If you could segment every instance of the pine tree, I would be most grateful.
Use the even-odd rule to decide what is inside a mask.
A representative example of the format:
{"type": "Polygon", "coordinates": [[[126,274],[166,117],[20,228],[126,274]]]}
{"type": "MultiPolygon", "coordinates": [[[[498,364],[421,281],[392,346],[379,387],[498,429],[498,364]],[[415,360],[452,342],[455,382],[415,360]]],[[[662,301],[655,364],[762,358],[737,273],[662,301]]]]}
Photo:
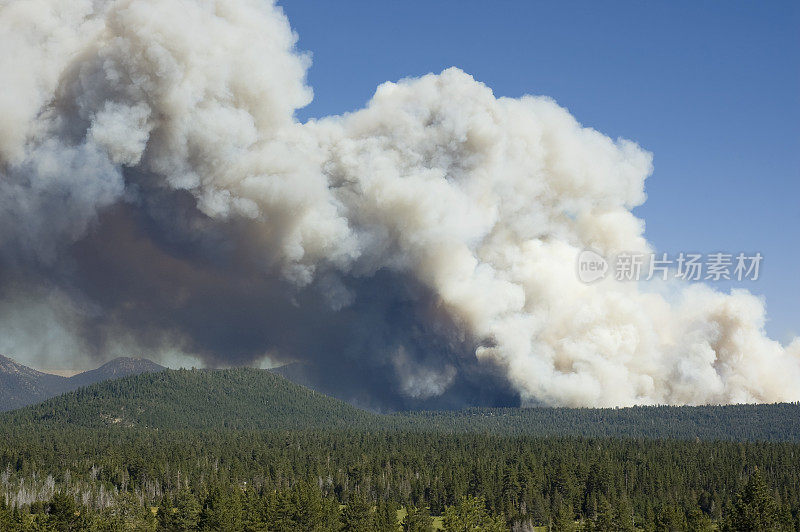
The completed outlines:
{"type": "Polygon", "coordinates": [[[267,532],[266,509],[265,500],[252,490],[246,490],[242,496],[243,513],[242,524],[243,532],[267,532]]]}
{"type": "Polygon", "coordinates": [[[56,530],[65,532],[81,530],[84,526],[85,520],[83,516],[79,511],[74,499],[69,495],[62,493],[55,493],[47,505],[48,523],[56,530]]]}
{"type": "Polygon", "coordinates": [[[621,532],[633,532],[636,530],[634,522],[634,511],[631,503],[627,496],[623,495],[617,502],[615,514],[615,529],[621,532]]]}
{"type": "Polygon", "coordinates": [[[178,530],[187,531],[198,530],[199,520],[201,510],[201,506],[194,494],[187,490],[182,490],[176,497],[175,501],[174,524],[178,530]]]}
{"type": "Polygon", "coordinates": [[[407,513],[403,520],[402,526],[403,532],[433,532],[433,521],[430,515],[428,508],[424,506],[414,506],[410,505],[406,507],[407,513]]]}
{"type": "Polygon", "coordinates": [[[577,530],[578,526],[575,520],[575,514],[571,506],[563,502],[559,507],[553,520],[553,530],[561,532],[561,531],[568,532],[574,532],[577,530]]]}
{"type": "Polygon", "coordinates": [[[7,506],[3,497],[0,497],[0,530],[12,530],[13,522],[12,517],[12,513],[7,506]]]}
{"type": "Polygon", "coordinates": [[[660,509],[656,518],[655,527],[656,532],[678,532],[686,529],[686,519],[682,510],[673,504],[665,504],[660,509]]]}
{"type": "Polygon", "coordinates": [[[390,500],[380,500],[376,507],[375,516],[375,528],[376,532],[397,532],[399,528],[397,517],[397,504],[390,500]]]}
{"type": "Polygon", "coordinates": [[[171,496],[164,495],[158,508],[156,516],[157,516],[158,529],[164,531],[170,531],[178,529],[175,519],[175,510],[171,496]]]}
{"type": "Polygon", "coordinates": [[[612,506],[606,497],[600,495],[600,501],[597,514],[595,521],[595,525],[598,530],[617,530],[616,521],[617,516],[612,506]]]}
{"type": "Polygon", "coordinates": [[[466,532],[479,530],[483,532],[495,532],[508,531],[502,516],[491,516],[487,510],[484,499],[476,497],[464,497],[454,506],[448,506],[445,511],[443,522],[445,532],[466,532]]]}
{"type": "Polygon", "coordinates": [[[698,506],[690,509],[687,515],[687,527],[690,532],[711,532],[714,528],[712,521],[698,506]]]}
{"type": "Polygon", "coordinates": [[[750,476],[743,490],[739,493],[731,515],[730,522],[732,529],[741,532],[764,532],[782,529],[778,504],[772,496],[766,483],[760,472],[757,468],[750,476]]]}
{"type": "Polygon", "coordinates": [[[341,519],[341,530],[344,532],[372,532],[373,528],[373,520],[370,506],[365,498],[354,492],[348,500],[348,502],[342,512],[341,519]]]}
{"type": "Polygon", "coordinates": [[[229,493],[225,493],[219,488],[214,488],[206,499],[199,517],[199,528],[202,530],[226,530],[235,531],[242,529],[242,507],[240,498],[236,490],[229,493]]]}

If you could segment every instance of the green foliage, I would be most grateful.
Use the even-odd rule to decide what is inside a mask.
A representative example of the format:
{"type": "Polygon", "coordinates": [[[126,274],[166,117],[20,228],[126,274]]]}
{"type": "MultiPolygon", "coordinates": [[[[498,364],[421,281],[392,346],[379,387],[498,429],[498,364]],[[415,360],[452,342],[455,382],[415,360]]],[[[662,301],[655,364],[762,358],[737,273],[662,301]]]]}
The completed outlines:
{"type": "Polygon", "coordinates": [[[120,493],[115,499],[113,505],[93,513],[87,512],[88,508],[82,508],[81,512],[91,513],[89,528],[92,532],[116,532],[122,530],[129,530],[146,531],[155,530],[157,526],[157,520],[150,509],[141,505],[132,493],[120,493]]]}
{"type": "Polygon", "coordinates": [[[599,411],[573,409],[489,410],[431,414],[380,415],[364,412],[256,369],[217,371],[169,371],[105,383],[0,417],[0,530],[45,530],[79,528],[93,530],[231,530],[235,532],[373,530],[398,531],[397,507],[406,507],[404,530],[426,530],[442,521],[449,530],[501,530],[551,526],[555,530],[749,530],[797,530],[800,511],[800,444],[792,441],[729,442],[698,439],[594,438],[548,435],[565,425],[556,416],[565,415],[581,432],[627,430],[630,422],[641,435],[714,433],[742,412],[755,416],[764,413],[778,428],[768,430],[759,422],[743,423],[749,434],[794,441],[796,405],[769,405],[764,409],[634,409],[599,411]]]}
{"type": "Polygon", "coordinates": [[[242,495],[241,501],[242,505],[242,532],[266,532],[268,519],[267,514],[267,508],[268,504],[265,500],[252,490],[245,490],[242,495]]]}
{"type": "Polygon", "coordinates": [[[267,497],[265,521],[269,524],[269,529],[278,532],[336,532],[340,527],[338,503],[335,499],[324,496],[318,486],[307,483],[299,483],[291,488],[270,493],[267,497]]]}
{"type": "Polygon", "coordinates": [[[169,370],[102,382],[19,410],[0,414],[0,429],[14,432],[67,425],[91,428],[112,427],[157,428],[161,430],[209,429],[264,430],[299,430],[316,428],[358,430],[391,430],[445,433],[488,433],[510,436],[516,435],[645,438],[666,438],[750,441],[800,441],[800,403],[687,407],[647,406],[617,409],[559,408],[474,408],[451,412],[414,412],[380,415],[364,411],[291,382],[271,371],[248,368],[222,370],[169,370]]]}
{"type": "Polygon", "coordinates": [[[201,512],[201,507],[199,502],[195,496],[188,490],[181,490],[175,498],[172,526],[177,530],[197,530],[199,527],[199,520],[201,512]]]}
{"type": "Polygon", "coordinates": [[[228,370],[171,370],[102,382],[49,400],[43,403],[0,415],[0,425],[11,431],[26,430],[67,425],[91,428],[114,427],[127,427],[180,430],[185,429],[260,429],[353,428],[370,426],[379,417],[293,383],[269,371],[249,368],[228,370]]]}
{"type": "Polygon", "coordinates": [[[695,507],[690,509],[687,515],[687,529],[691,532],[711,532],[715,529],[711,518],[703,513],[699,507],[695,507]]]}
{"type": "Polygon", "coordinates": [[[562,532],[576,532],[578,528],[575,518],[575,513],[570,505],[563,503],[559,505],[558,510],[553,518],[553,529],[562,532]]]}
{"type": "Polygon", "coordinates": [[[634,532],[636,529],[634,519],[634,509],[627,495],[623,495],[617,502],[615,510],[614,529],[623,532],[634,532]]]}
{"type": "Polygon", "coordinates": [[[661,507],[657,515],[655,526],[655,532],[677,532],[685,530],[687,525],[685,515],[680,508],[673,504],[664,504],[661,507]]]}
{"type": "Polygon", "coordinates": [[[738,494],[730,520],[730,528],[738,532],[767,532],[783,530],[784,528],[781,522],[778,504],[770,493],[767,485],[760,471],[756,469],[750,476],[743,490],[738,494]]]}
{"type": "Polygon", "coordinates": [[[412,505],[405,508],[407,512],[402,523],[402,530],[405,532],[433,532],[433,521],[427,507],[423,506],[418,507],[412,505]]]}
{"type": "Polygon", "coordinates": [[[180,490],[173,498],[165,497],[157,511],[158,529],[166,531],[186,531],[199,530],[200,518],[202,507],[196,496],[188,490],[180,490]]]}
{"type": "Polygon", "coordinates": [[[477,497],[472,497],[467,496],[461,498],[457,504],[446,508],[443,522],[445,532],[503,532],[509,530],[502,516],[493,516],[488,511],[484,499],[477,497]]]}
{"type": "Polygon", "coordinates": [[[376,503],[374,522],[374,530],[377,532],[397,532],[400,528],[398,524],[398,505],[392,500],[387,500],[381,499],[376,503]]]}
{"type": "Polygon", "coordinates": [[[341,516],[341,530],[344,532],[373,532],[373,518],[370,506],[365,497],[358,493],[354,492],[349,498],[347,504],[343,510],[341,516]]]}
{"type": "Polygon", "coordinates": [[[674,438],[689,440],[730,441],[787,441],[800,442],[800,402],[773,404],[752,404],[713,406],[638,406],[627,408],[562,408],[542,407],[520,408],[472,408],[456,411],[414,412],[395,414],[393,426],[409,430],[430,430],[440,432],[468,432],[513,435],[553,436],[558,437],[570,436],[596,438],[647,438],[651,439],[674,438]]]}
{"type": "Polygon", "coordinates": [[[234,531],[241,530],[243,526],[241,491],[237,489],[231,489],[226,485],[225,489],[218,487],[213,488],[205,499],[203,507],[200,513],[198,524],[200,530],[214,531],[219,530],[234,531]]]}
{"type": "Polygon", "coordinates": [[[47,517],[46,522],[49,527],[60,532],[68,532],[82,530],[85,525],[85,519],[81,514],[72,496],[64,493],[55,493],[47,506],[47,517]]]}
{"type": "Polygon", "coordinates": [[[600,530],[616,530],[615,526],[617,517],[615,512],[609,501],[605,497],[601,497],[600,504],[595,520],[595,529],[600,530]]]}

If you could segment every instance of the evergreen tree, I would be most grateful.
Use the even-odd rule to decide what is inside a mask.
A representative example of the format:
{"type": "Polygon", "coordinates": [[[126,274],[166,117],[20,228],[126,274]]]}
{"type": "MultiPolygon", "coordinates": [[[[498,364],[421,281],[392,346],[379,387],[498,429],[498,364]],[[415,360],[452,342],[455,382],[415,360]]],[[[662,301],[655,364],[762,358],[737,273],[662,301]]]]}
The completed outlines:
{"type": "Polygon", "coordinates": [[[336,532],[339,528],[339,513],[338,506],[335,500],[325,498],[318,487],[311,483],[299,483],[290,489],[272,493],[267,497],[266,512],[266,520],[268,524],[268,529],[278,532],[336,532]]]}
{"type": "Polygon", "coordinates": [[[364,497],[354,492],[350,497],[341,515],[341,530],[344,532],[372,532],[373,528],[373,518],[370,506],[364,497]]]}
{"type": "Polygon", "coordinates": [[[636,529],[634,522],[634,510],[629,498],[624,495],[617,502],[615,514],[615,529],[621,532],[634,532],[636,529]]]}
{"type": "Polygon", "coordinates": [[[660,509],[657,515],[654,530],[657,532],[680,532],[686,530],[686,519],[684,514],[679,507],[673,504],[664,504],[660,509]]]}
{"type": "Polygon", "coordinates": [[[766,483],[760,471],[756,469],[750,476],[743,490],[738,494],[730,520],[730,527],[738,532],[764,532],[776,530],[781,530],[782,526],[778,504],[772,496],[766,483]]]}
{"type": "Polygon", "coordinates": [[[398,530],[390,505],[413,504],[439,516],[449,512],[454,527],[463,496],[479,499],[478,511],[504,525],[504,518],[518,529],[544,525],[568,530],[577,521],[588,529],[630,530],[632,519],[642,532],[659,530],[756,529],[793,529],[800,518],[800,425],[795,424],[800,404],[686,408],[643,407],[616,410],[534,409],[471,409],[466,411],[383,415],[362,412],[255,370],[226,370],[217,372],[170,372],[115,381],[0,416],[0,499],[12,508],[0,508],[0,530],[53,529],[54,514],[82,519],[91,530],[151,530],[216,529],[332,532],[340,529],[340,507],[354,491],[379,501],[375,510],[353,512],[359,503],[349,505],[347,527],[356,528],[353,513],[371,517],[370,530],[398,530]],[[50,508],[49,496],[56,491],[77,502],[72,513],[50,508]],[[764,483],[759,489],[743,463],[757,464],[764,483]],[[617,429],[634,438],[614,438],[617,429]]]}
{"type": "Polygon", "coordinates": [[[72,497],[63,493],[55,493],[49,502],[47,508],[48,517],[47,522],[54,529],[60,532],[68,532],[82,530],[85,526],[85,520],[72,497]]]}
{"type": "Polygon", "coordinates": [[[8,508],[5,502],[4,498],[0,497],[0,530],[5,530],[10,529],[12,516],[11,512],[8,508]]]}
{"type": "Polygon", "coordinates": [[[178,530],[185,531],[199,530],[199,521],[201,510],[201,506],[194,494],[188,490],[181,490],[175,498],[174,523],[178,530]]]}
{"type": "Polygon", "coordinates": [[[405,532],[433,532],[433,521],[431,516],[427,507],[423,506],[416,506],[410,505],[406,507],[407,513],[403,520],[402,529],[405,532]]]}
{"type": "Polygon", "coordinates": [[[617,525],[617,515],[608,499],[604,496],[600,496],[599,501],[599,505],[597,515],[595,521],[595,529],[605,531],[617,530],[616,523],[617,525]]]}
{"type": "Polygon", "coordinates": [[[690,509],[687,515],[687,530],[690,532],[711,532],[715,529],[712,521],[698,506],[690,509]]]}
{"type": "Polygon", "coordinates": [[[18,511],[10,509],[6,504],[4,498],[0,496],[0,530],[10,532],[20,532],[24,530],[23,524],[18,511]]]}
{"type": "Polygon", "coordinates": [[[211,491],[205,501],[199,517],[199,529],[211,531],[220,530],[235,532],[242,530],[243,526],[242,519],[242,509],[241,500],[236,491],[225,493],[218,487],[211,491]]]}
{"type": "Polygon", "coordinates": [[[508,529],[502,516],[491,516],[487,510],[484,499],[477,497],[462,497],[458,504],[446,507],[443,523],[445,532],[470,532],[474,531],[489,532],[506,532],[508,529]]]}
{"type": "MultiPolygon", "coordinates": [[[[122,530],[156,530],[157,522],[150,508],[142,506],[133,493],[120,493],[112,505],[92,516],[89,528],[93,532],[116,532],[122,530]]],[[[81,512],[88,512],[89,508],[81,508],[81,512]]]]}
{"type": "Polygon", "coordinates": [[[559,507],[554,517],[552,527],[554,531],[574,532],[579,528],[575,520],[575,514],[571,506],[563,502],[559,507]]]}
{"type": "Polygon", "coordinates": [[[399,528],[397,516],[398,506],[393,500],[380,500],[376,507],[375,516],[375,532],[397,532],[399,528]]]}
{"type": "Polygon", "coordinates": [[[242,526],[243,532],[267,532],[267,517],[266,504],[265,500],[261,497],[253,490],[245,490],[242,497],[242,526]]]}
{"type": "Polygon", "coordinates": [[[174,506],[172,498],[168,495],[164,495],[157,509],[157,516],[158,530],[167,531],[177,530],[177,525],[174,506]]]}

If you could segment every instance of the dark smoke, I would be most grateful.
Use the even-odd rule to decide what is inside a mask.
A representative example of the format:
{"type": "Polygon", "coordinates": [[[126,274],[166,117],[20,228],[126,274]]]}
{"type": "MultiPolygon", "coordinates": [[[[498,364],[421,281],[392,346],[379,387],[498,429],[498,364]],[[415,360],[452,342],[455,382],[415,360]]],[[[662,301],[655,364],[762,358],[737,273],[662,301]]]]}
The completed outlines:
{"type": "Polygon", "coordinates": [[[632,208],[644,202],[644,182],[652,168],[650,155],[629,140],[614,141],[581,124],[546,97],[496,98],[490,89],[457,69],[380,86],[364,110],[300,124],[293,114],[313,97],[304,80],[310,59],[295,49],[296,38],[280,9],[263,0],[169,0],[14,0],[0,3],[0,72],[7,76],[0,95],[0,351],[37,366],[87,366],[114,356],[144,355],[162,363],[225,366],[293,363],[284,373],[360,405],[379,410],[525,404],[611,405],[797,400],[800,396],[800,340],[786,347],[764,336],[764,304],[746,292],[724,295],[707,287],[670,283],[655,290],[609,279],[587,286],[575,276],[575,258],[586,247],[604,254],[651,251],[632,208]]]}

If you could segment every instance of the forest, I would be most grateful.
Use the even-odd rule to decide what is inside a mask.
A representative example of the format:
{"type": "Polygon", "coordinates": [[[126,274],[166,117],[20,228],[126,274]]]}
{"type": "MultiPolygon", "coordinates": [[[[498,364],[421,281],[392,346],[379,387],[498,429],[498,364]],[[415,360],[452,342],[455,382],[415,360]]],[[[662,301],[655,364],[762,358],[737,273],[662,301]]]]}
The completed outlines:
{"type": "Polygon", "coordinates": [[[99,384],[0,416],[0,530],[231,530],[235,531],[506,530],[646,530],[800,530],[800,445],[795,433],[797,405],[778,405],[668,409],[663,407],[612,410],[514,409],[383,415],[364,411],[296,385],[267,371],[238,369],[219,371],[184,370],[142,375],[99,384]],[[720,438],[731,418],[743,421],[742,438],[720,438]],[[578,428],[559,436],[555,419],[559,413],[578,428]],[[646,434],[647,418],[670,419],[646,434]],[[640,427],[625,435],[626,426],[640,427]],[[767,430],[763,417],[775,427],[767,430]]]}

